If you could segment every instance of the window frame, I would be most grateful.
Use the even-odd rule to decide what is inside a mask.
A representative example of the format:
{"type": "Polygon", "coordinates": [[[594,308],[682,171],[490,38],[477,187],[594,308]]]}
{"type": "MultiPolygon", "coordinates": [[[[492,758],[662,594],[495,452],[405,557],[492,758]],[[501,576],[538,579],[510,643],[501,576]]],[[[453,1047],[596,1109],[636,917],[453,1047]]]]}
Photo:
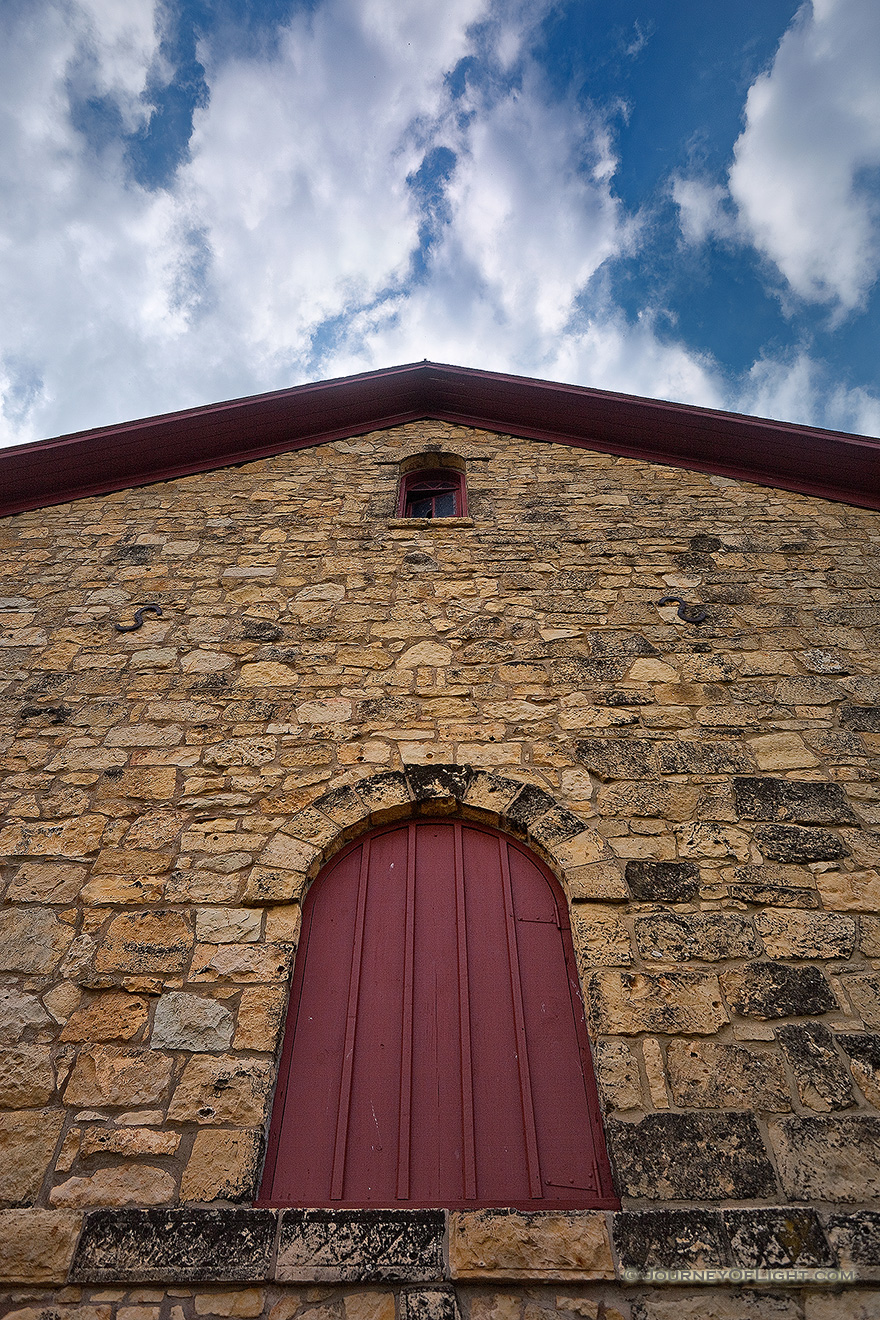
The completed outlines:
{"type": "Polygon", "coordinates": [[[397,517],[433,521],[442,521],[454,518],[468,518],[467,488],[464,473],[452,467],[441,466],[419,468],[404,474],[401,479],[397,507],[397,517]],[[455,513],[436,516],[432,514],[426,517],[408,512],[408,506],[421,488],[426,488],[426,494],[437,494],[449,491],[453,492],[455,504],[455,513]]]}

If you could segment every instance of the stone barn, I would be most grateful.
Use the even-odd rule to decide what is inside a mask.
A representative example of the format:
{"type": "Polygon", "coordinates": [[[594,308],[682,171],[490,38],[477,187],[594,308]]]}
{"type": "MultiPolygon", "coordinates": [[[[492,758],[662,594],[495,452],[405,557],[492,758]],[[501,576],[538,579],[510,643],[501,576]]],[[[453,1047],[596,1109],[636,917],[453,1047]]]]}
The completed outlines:
{"type": "Polygon", "coordinates": [[[19,1320],[213,1320],[874,1320],[880,1300],[880,441],[427,362],[39,442],[0,453],[0,737],[3,755],[0,920],[0,1260],[6,1315],[19,1320]]]}

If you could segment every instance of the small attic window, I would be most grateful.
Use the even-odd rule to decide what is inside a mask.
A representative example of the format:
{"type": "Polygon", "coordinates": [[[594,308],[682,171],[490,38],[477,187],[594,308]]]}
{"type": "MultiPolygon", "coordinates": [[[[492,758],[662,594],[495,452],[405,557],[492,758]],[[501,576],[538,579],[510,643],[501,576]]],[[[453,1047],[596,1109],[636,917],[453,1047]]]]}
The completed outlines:
{"type": "Polygon", "coordinates": [[[401,480],[397,516],[405,518],[431,519],[467,517],[467,502],[464,472],[454,466],[419,466],[403,474],[401,480]]]}

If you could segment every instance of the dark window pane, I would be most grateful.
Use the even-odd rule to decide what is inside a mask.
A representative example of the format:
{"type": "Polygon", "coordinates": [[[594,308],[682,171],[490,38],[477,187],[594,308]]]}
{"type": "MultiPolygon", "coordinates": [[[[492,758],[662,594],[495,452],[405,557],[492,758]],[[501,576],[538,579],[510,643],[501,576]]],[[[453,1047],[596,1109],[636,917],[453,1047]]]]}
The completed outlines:
{"type": "Polygon", "coordinates": [[[427,495],[415,494],[408,499],[407,506],[407,516],[415,518],[431,518],[433,515],[433,509],[434,501],[432,495],[427,495]]]}
{"type": "Polygon", "coordinates": [[[434,517],[454,517],[456,512],[454,491],[450,490],[436,494],[434,498],[434,517]]]}

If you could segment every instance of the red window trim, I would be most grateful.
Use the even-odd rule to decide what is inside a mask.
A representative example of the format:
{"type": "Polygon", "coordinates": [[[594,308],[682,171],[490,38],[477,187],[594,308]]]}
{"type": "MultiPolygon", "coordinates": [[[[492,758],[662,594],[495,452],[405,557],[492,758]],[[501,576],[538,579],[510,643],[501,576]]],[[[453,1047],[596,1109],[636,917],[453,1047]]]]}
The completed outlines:
{"type": "Polygon", "coordinates": [[[443,467],[434,469],[419,469],[405,474],[401,479],[397,511],[397,516],[402,518],[415,516],[407,512],[407,506],[414,493],[420,489],[439,491],[450,491],[454,493],[456,510],[453,515],[443,515],[449,517],[468,517],[467,489],[464,473],[453,468],[443,467]]]}

